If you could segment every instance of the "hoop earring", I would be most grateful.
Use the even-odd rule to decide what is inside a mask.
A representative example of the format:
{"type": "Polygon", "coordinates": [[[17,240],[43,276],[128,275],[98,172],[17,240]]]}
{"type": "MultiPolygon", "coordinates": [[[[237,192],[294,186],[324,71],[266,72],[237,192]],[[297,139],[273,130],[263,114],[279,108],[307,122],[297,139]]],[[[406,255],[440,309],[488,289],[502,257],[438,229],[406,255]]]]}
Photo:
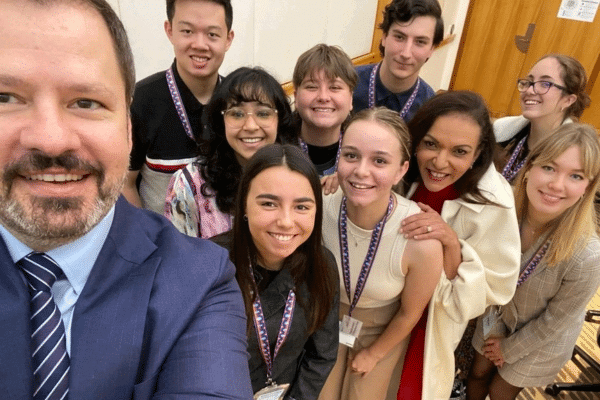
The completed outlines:
{"type": "Polygon", "coordinates": [[[248,218],[246,214],[243,215],[243,220],[247,222],[248,220],[248,218]]]}

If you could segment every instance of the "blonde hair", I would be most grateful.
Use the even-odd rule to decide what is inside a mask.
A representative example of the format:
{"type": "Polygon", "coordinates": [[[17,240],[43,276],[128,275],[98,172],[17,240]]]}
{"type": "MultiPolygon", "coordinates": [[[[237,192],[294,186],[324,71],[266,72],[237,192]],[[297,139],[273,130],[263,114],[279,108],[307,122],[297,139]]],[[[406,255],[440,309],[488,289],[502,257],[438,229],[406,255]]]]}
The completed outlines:
{"type": "Polygon", "coordinates": [[[544,257],[545,262],[549,265],[553,265],[568,259],[578,250],[585,246],[590,237],[596,234],[597,218],[594,205],[594,199],[600,183],[600,142],[597,131],[591,125],[576,123],[562,125],[536,145],[530,153],[524,166],[515,180],[515,203],[518,220],[523,221],[527,213],[527,207],[529,202],[526,191],[526,185],[529,171],[534,166],[551,162],[573,146],[577,146],[580,151],[583,173],[589,181],[583,197],[552,222],[549,235],[550,245],[544,257]]]}
{"type": "Polygon", "coordinates": [[[346,126],[346,130],[352,123],[359,121],[373,121],[385,127],[396,136],[400,144],[401,160],[402,163],[410,160],[411,138],[407,126],[402,117],[399,116],[398,112],[393,111],[385,107],[374,107],[376,108],[364,109],[352,116],[346,126]]]}

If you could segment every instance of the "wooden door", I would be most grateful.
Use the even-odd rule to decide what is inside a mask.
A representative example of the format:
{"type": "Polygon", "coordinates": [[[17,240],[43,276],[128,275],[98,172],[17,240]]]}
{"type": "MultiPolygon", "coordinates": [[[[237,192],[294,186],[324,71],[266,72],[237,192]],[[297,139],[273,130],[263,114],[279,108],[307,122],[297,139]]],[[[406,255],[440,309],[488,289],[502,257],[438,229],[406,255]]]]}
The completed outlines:
{"type": "MultiPolygon", "coordinates": [[[[546,53],[560,53],[569,55],[579,60],[585,68],[589,77],[594,72],[600,53],[600,16],[597,15],[593,23],[556,18],[562,0],[472,0],[467,18],[467,25],[451,85],[454,90],[465,89],[477,91],[486,99],[494,117],[521,114],[515,80],[526,75],[534,63],[546,53]],[[526,53],[521,53],[515,44],[515,35],[525,35],[530,24],[536,24],[526,53]]],[[[593,102],[600,102],[597,91],[591,85],[588,91],[594,95],[593,102]]],[[[600,115],[596,126],[600,128],[600,115]]]]}
{"type": "Polygon", "coordinates": [[[514,43],[514,35],[524,35],[528,28],[529,23],[536,20],[544,0],[472,0],[462,37],[462,44],[457,57],[457,62],[451,85],[451,90],[472,90],[478,92],[485,98],[492,113],[496,118],[507,114],[512,100],[516,95],[516,80],[520,75],[526,56],[518,50],[514,43]]]}

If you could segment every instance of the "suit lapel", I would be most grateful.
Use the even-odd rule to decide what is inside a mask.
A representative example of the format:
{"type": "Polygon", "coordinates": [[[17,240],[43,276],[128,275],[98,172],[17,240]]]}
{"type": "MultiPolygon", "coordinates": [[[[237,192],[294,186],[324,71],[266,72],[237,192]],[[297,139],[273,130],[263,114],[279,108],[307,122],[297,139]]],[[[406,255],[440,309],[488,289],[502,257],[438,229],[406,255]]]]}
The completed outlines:
{"type": "Polygon", "coordinates": [[[32,398],[32,384],[33,372],[31,358],[29,314],[30,310],[30,297],[25,284],[6,247],[4,241],[0,237],[0,361],[0,397],[8,399],[17,399],[32,398]]]}
{"type": "Polygon", "coordinates": [[[138,377],[138,367],[143,364],[142,348],[144,341],[144,331],[149,300],[155,273],[161,259],[146,260],[157,247],[144,234],[145,230],[134,217],[135,211],[121,198],[117,203],[114,220],[108,236],[75,307],[71,335],[71,365],[70,398],[107,399],[131,399],[133,387],[138,377]]]}

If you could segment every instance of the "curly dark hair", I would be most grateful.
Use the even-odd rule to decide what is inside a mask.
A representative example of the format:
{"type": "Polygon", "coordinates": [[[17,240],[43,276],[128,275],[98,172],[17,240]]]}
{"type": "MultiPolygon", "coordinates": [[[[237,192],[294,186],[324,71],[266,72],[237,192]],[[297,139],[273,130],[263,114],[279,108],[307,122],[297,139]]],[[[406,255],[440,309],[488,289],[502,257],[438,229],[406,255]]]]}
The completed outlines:
{"type": "MultiPolygon", "coordinates": [[[[288,97],[274,77],[261,68],[241,67],[229,74],[216,89],[203,114],[204,134],[209,136],[207,147],[203,148],[198,161],[202,175],[205,182],[200,190],[205,197],[216,196],[216,202],[219,210],[225,213],[233,213],[235,195],[242,172],[242,168],[237,159],[234,151],[226,140],[224,119],[221,112],[232,105],[239,104],[243,102],[259,102],[270,105],[276,109],[278,114],[277,143],[298,145],[298,134],[292,125],[292,113],[288,97]]],[[[199,145],[202,149],[203,138],[198,138],[199,145]]]]}
{"type": "MultiPolygon", "coordinates": [[[[432,44],[435,48],[443,39],[444,23],[443,23],[441,6],[437,0],[394,0],[386,6],[383,12],[384,16],[383,20],[379,27],[383,32],[387,35],[392,24],[397,22],[403,24],[408,23],[417,17],[428,16],[435,18],[436,22],[432,44]]],[[[380,43],[379,48],[382,58],[385,52],[384,46],[380,43]]]]}

